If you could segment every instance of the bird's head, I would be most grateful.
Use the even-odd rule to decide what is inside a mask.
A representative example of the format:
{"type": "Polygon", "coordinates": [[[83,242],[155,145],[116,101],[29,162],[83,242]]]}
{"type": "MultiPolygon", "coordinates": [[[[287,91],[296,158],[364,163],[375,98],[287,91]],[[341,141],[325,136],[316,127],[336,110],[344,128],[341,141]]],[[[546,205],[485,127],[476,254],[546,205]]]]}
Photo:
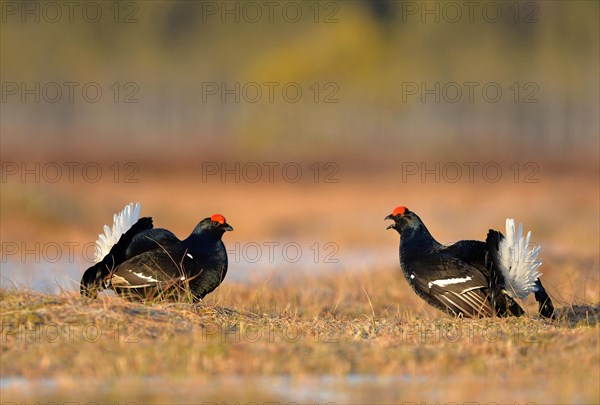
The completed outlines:
{"type": "Polygon", "coordinates": [[[385,217],[385,220],[392,220],[395,222],[389,225],[386,229],[395,229],[398,233],[402,234],[403,231],[410,228],[417,228],[420,224],[420,220],[418,216],[411,211],[405,206],[397,206],[391,214],[385,217]]]}
{"type": "Polygon", "coordinates": [[[224,216],[220,214],[215,214],[210,217],[205,218],[198,224],[194,230],[194,233],[199,234],[211,234],[216,236],[219,238],[227,231],[233,231],[233,227],[228,224],[224,216]]]}

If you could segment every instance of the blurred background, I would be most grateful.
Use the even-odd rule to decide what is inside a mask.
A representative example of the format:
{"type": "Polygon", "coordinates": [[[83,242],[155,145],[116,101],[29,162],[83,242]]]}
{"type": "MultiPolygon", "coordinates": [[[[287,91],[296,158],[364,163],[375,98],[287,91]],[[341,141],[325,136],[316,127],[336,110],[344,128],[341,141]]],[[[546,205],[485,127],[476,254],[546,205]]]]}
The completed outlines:
{"type": "Polygon", "coordinates": [[[316,154],[315,141],[321,154],[332,156],[323,149],[373,158],[382,153],[452,154],[481,150],[495,154],[534,150],[539,157],[585,151],[594,158],[598,143],[598,5],[593,2],[477,2],[473,4],[405,1],[240,2],[230,1],[77,2],[69,7],[54,2],[4,1],[2,13],[3,147],[30,149],[32,139],[45,150],[64,153],[66,144],[70,150],[89,150],[93,144],[97,155],[130,152],[165,161],[176,155],[181,160],[212,156],[208,144],[230,154],[316,154]],[[20,86],[15,95],[11,83],[20,86]]]}
{"type": "Polygon", "coordinates": [[[441,242],[484,238],[489,228],[502,229],[508,215],[524,222],[544,249],[544,274],[550,286],[567,300],[598,301],[599,189],[599,3],[590,1],[464,2],[363,1],[276,2],[208,1],[160,1],[74,2],[2,1],[1,50],[2,96],[0,118],[2,171],[1,222],[3,287],[20,281],[55,291],[58,279],[77,281],[94,254],[88,250],[105,223],[129,201],[142,201],[142,214],[154,216],[155,224],[185,237],[200,219],[220,211],[237,230],[225,237],[233,258],[230,281],[264,277],[266,268],[277,275],[300,271],[365,270],[397,266],[398,236],[386,231],[383,219],[397,205],[405,205],[418,213],[441,242]],[[271,258],[266,243],[296,243],[302,250],[298,261],[281,251],[271,258]]]}

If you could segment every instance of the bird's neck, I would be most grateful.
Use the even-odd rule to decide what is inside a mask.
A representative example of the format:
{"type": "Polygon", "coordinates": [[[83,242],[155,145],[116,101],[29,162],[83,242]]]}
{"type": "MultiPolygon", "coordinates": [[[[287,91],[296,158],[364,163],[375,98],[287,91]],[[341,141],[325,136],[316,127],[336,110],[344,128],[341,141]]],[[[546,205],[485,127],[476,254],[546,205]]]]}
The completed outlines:
{"type": "Polygon", "coordinates": [[[207,249],[211,250],[214,249],[222,244],[221,238],[217,235],[213,233],[205,232],[193,232],[190,236],[183,241],[183,245],[192,250],[207,249]]]}
{"type": "Polygon", "coordinates": [[[404,230],[401,235],[400,242],[400,256],[407,257],[415,255],[420,255],[443,247],[440,243],[436,241],[425,226],[425,225],[421,223],[417,227],[404,230]]]}

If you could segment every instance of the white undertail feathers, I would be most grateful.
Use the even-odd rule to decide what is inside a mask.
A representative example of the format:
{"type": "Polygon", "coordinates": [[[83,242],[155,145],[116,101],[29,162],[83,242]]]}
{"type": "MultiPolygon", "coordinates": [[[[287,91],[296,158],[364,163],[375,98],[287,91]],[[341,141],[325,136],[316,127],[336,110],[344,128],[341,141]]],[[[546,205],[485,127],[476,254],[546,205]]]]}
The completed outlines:
{"type": "Polygon", "coordinates": [[[506,221],[506,237],[500,241],[499,252],[499,261],[502,273],[505,280],[505,289],[507,293],[513,297],[524,298],[533,292],[537,291],[536,281],[542,274],[538,270],[541,265],[541,261],[537,258],[540,251],[540,246],[534,247],[530,246],[531,232],[527,233],[526,237],[523,237],[523,225],[519,224],[517,234],[514,219],[508,218],[506,221]]]}
{"type": "Polygon", "coordinates": [[[99,238],[96,242],[96,251],[95,262],[98,263],[108,254],[113,246],[119,241],[120,237],[132,227],[138,220],[140,216],[140,211],[141,207],[139,202],[135,204],[131,203],[126,205],[122,211],[114,216],[112,230],[109,226],[105,225],[103,234],[99,234],[99,238]]]}

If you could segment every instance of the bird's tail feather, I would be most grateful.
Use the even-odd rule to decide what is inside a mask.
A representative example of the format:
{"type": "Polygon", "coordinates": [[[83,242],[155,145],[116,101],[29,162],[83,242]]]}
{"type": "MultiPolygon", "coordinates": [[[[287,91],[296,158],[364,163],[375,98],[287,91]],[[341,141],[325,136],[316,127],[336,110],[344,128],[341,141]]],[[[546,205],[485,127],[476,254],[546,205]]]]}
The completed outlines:
{"type": "Polygon", "coordinates": [[[526,236],[523,236],[523,227],[520,223],[517,229],[513,218],[506,219],[506,237],[501,240],[499,246],[499,261],[500,267],[505,279],[505,288],[508,294],[521,299],[538,290],[536,282],[542,274],[538,270],[541,265],[541,261],[538,258],[540,250],[540,246],[534,247],[530,246],[531,236],[531,232],[528,232],[526,236]]]}
{"type": "Polygon", "coordinates": [[[98,291],[106,288],[105,281],[108,280],[112,270],[127,259],[126,254],[127,248],[136,234],[153,227],[152,219],[148,217],[139,219],[140,211],[140,203],[130,203],[119,213],[114,215],[113,227],[104,226],[104,234],[101,234],[96,244],[96,263],[85,271],[82,277],[80,285],[80,292],[82,296],[96,297],[98,291]]]}
{"type": "Polygon", "coordinates": [[[524,312],[513,298],[524,298],[533,292],[539,304],[539,313],[545,317],[552,317],[554,312],[552,301],[542,285],[540,278],[541,274],[538,270],[542,262],[538,258],[540,247],[531,248],[529,244],[531,240],[531,231],[524,238],[521,224],[516,229],[514,220],[509,218],[506,222],[506,237],[498,231],[490,230],[486,240],[489,252],[486,261],[491,273],[491,281],[490,286],[493,294],[498,292],[495,285],[503,285],[507,295],[505,299],[509,310],[513,315],[521,316],[524,312]]]}
{"type": "Polygon", "coordinates": [[[547,318],[554,318],[554,307],[552,301],[550,297],[543,286],[539,278],[536,282],[537,290],[535,294],[536,301],[539,303],[539,314],[547,318]]]}
{"type": "Polygon", "coordinates": [[[104,261],[93,265],[84,272],[80,285],[80,292],[81,296],[93,298],[97,298],[97,292],[103,290],[103,280],[110,274],[110,270],[106,267],[104,261]]]}
{"type": "Polygon", "coordinates": [[[506,220],[506,237],[498,231],[490,230],[486,241],[488,246],[491,261],[493,262],[492,271],[492,275],[502,280],[504,289],[509,296],[522,299],[530,294],[538,291],[538,285],[537,281],[542,274],[538,270],[542,263],[538,258],[540,247],[530,247],[531,235],[529,231],[524,238],[522,224],[519,224],[518,231],[515,227],[515,221],[510,218],[506,220]]]}
{"type": "Polygon", "coordinates": [[[112,247],[118,242],[122,235],[128,231],[138,220],[140,216],[140,211],[141,207],[139,202],[135,204],[130,203],[119,213],[114,215],[112,228],[106,225],[104,227],[104,234],[99,234],[99,238],[96,242],[96,251],[95,262],[98,263],[110,252],[112,247]]]}
{"type": "Polygon", "coordinates": [[[85,271],[81,281],[80,289],[81,295],[86,296],[95,297],[96,293],[107,287],[104,283],[109,277],[113,269],[128,259],[127,254],[127,249],[134,237],[139,233],[148,229],[152,229],[153,225],[152,218],[148,217],[140,218],[140,219],[123,234],[119,239],[117,243],[113,245],[108,253],[100,261],[89,268],[85,271]]]}

